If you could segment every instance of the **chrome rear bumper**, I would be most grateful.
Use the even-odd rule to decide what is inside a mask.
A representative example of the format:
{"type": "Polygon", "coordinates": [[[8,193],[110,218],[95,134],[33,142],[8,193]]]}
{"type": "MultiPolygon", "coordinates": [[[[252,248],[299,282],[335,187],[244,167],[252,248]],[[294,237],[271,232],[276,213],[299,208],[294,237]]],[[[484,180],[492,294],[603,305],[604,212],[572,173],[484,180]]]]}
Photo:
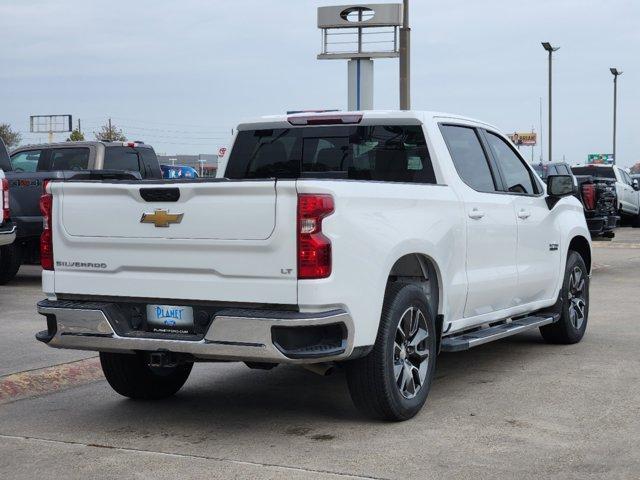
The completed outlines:
{"type": "Polygon", "coordinates": [[[43,300],[38,305],[38,312],[47,317],[48,329],[37,334],[36,338],[54,348],[59,348],[127,353],[135,351],[159,351],[188,354],[202,360],[225,360],[279,363],[315,363],[345,359],[352,353],[354,329],[351,316],[342,309],[315,313],[305,313],[284,311],[229,309],[219,310],[203,338],[195,340],[182,340],[174,336],[165,339],[139,332],[118,335],[106,304],[97,303],[43,300]],[[309,331],[309,327],[337,326],[341,329],[343,338],[339,342],[325,345],[321,344],[294,350],[282,347],[274,336],[274,327],[290,327],[289,333],[309,331]]]}
{"type": "Polygon", "coordinates": [[[11,224],[6,224],[0,227],[0,246],[11,244],[15,241],[17,228],[13,223],[9,223],[11,224]]]}

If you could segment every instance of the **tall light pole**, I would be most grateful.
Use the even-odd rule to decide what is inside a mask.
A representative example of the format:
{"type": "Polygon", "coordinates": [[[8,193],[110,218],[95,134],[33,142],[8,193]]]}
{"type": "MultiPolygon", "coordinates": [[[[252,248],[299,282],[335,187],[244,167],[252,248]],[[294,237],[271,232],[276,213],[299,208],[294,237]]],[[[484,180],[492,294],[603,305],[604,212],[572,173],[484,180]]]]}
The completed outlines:
{"type": "Polygon", "coordinates": [[[411,31],[409,21],[409,0],[403,0],[403,24],[400,30],[400,44],[399,51],[400,57],[399,61],[400,65],[400,110],[411,110],[410,85],[410,43],[411,31]]]}
{"type": "Polygon", "coordinates": [[[617,68],[610,68],[610,71],[614,77],[614,88],[613,111],[613,161],[615,165],[617,163],[616,152],[616,143],[617,121],[617,79],[623,72],[618,70],[617,68]]]}
{"type": "Polygon", "coordinates": [[[548,161],[551,162],[553,161],[552,152],[552,56],[553,52],[557,51],[561,47],[554,47],[548,42],[542,42],[542,45],[548,53],[548,103],[549,101],[548,110],[548,114],[549,118],[548,123],[548,161]]]}

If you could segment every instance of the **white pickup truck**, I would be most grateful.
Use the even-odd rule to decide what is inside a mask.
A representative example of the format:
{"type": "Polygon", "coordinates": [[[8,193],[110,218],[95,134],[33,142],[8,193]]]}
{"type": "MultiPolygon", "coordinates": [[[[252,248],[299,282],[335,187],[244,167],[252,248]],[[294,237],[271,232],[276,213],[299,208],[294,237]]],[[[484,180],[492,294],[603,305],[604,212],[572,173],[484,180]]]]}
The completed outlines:
{"type": "Polygon", "coordinates": [[[16,227],[10,217],[10,213],[9,182],[6,178],[3,169],[9,167],[9,154],[1,137],[0,140],[0,284],[6,283],[9,279],[9,266],[11,262],[9,257],[11,252],[8,248],[1,248],[13,243],[16,237],[16,227]]]}
{"type": "MultiPolygon", "coordinates": [[[[11,244],[15,240],[16,234],[16,228],[14,224],[10,219],[9,192],[9,183],[4,174],[3,170],[0,169],[0,247],[11,244]]],[[[0,248],[0,284],[2,284],[3,274],[2,270],[3,266],[3,257],[4,251],[0,248]]]]}
{"type": "Polygon", "coordinates": [[[46,225],[42,240],[43,288],[47,298],[38,304],[38,311],[47,317],[47,328],[36,336],[51,347],[99,351],[104,374],[115,391],[132,398],[155,399],[175,394],[186,381],[194,362],[241,361],[254,368],[270,368],[278,364],[297,364],[321,373],[338,364],[345,368],[352,399],[363,412],[378,419],[405,420],[416,414],[425,402],[434,374],[437,352],[463,350],[537,327],[549,343],[580,342],[587,325],[592,246],[581,203],[575,198],[572,176],[550,176],[546,188],[508,140],[494,126],[462,117],[436,113],[391,111],[305,114],[267,117],[240,125],[218,179],[170,181],[92,180],[51,181],[41,202],[46,225]]]}

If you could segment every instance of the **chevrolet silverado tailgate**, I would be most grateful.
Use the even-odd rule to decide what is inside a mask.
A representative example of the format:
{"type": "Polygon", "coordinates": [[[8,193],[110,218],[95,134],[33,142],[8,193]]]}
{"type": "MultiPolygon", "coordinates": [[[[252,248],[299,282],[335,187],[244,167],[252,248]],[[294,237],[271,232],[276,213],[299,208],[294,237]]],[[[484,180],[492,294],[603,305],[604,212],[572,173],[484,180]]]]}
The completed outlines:
{"type": "Polygon", "coordinates": [[[295,304],[297,300],[296,239],[295,235],[297,196],[294,181],[217,181],[213,180],[175,183],[123,182],[53,182],[50,187],[54,197],[53,212],[53,240],[55,268],[55,292],[65,294],[256,303],[295,304]]]}

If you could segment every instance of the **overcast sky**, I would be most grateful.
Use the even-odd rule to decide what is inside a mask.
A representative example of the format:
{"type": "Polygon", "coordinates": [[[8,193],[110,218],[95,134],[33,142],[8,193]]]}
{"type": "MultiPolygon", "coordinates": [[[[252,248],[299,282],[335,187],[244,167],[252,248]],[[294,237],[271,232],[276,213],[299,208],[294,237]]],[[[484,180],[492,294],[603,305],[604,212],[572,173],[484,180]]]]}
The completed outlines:
{"type": "MultiPolygon", "coordinates": [[[[211,153],[227,143],[231,128],[243,118],[309,108],[347,108],[347,62],[315,60],[320,48],[320,34],[316,27],[316,6],[348,3],[328,0],[113,0],[101,3],[83,0],[0,0],[0,122],[10,122],[30,142],[46,138],[28,133],[28,115],[70,113],[83,120],[83,129],[92,134],[110,115],[130,139],[142,139],[164,153],[211,153]]],[[[640,3],[636,0],[462,0],[454,1],[412,0],[413,54],[412,58],[413,108],[466,114],[495,124],[505,131],[540,129],[539,98],[544,100],[543,141],[547,141],[547,57],[539,42],[549,41],[560,46],[554,66],[554,160],[584,162],[588,153],[609,153],[612,149],[612,77],[608,68],[615,65],[625,72],[619,80],[618,162],[624,166],[640,161],[640,142],[637,132],[640,122],[640,3]]],[[[398,108],[397,60],[377,60],[375,68],[375,108],[398,108]]]]}

